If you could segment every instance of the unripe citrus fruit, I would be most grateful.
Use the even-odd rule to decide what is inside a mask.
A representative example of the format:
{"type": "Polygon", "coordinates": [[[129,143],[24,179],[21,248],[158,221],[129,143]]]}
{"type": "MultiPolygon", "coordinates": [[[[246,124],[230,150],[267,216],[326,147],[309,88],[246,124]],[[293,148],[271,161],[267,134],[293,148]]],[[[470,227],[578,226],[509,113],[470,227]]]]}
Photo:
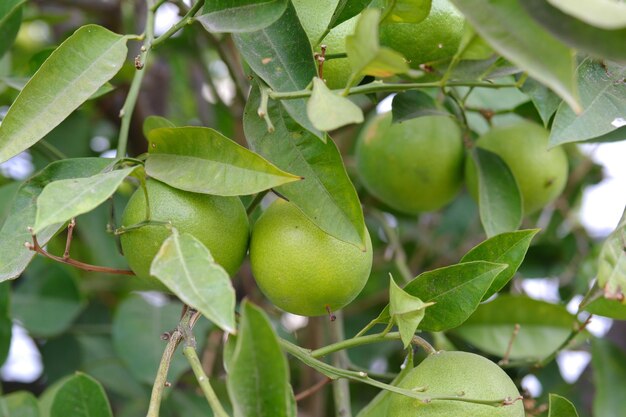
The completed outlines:
{"type": "Polygon", "coordinates": [[[356,151],[357,170],[367,190],[373,195],[392,208],[408,214],[439,209],[451,201],[460,189],[463,176],[464,150],[460,129],[451,118],[443,116],[427,116],[392,124],[391,113],[376,116],[362,129],[357,140],[356,151]]]}
{"type": "MultiPolygon", "coordinates": [[[[495,153],[501,157],[509,167],[518,185],[522,196],[524,213],[530,214],[538,210],[556,199],[563,190],[567,181],[568,169],[568,161],[564,150],[560,147],[547,150],[549,132],[541,126],[527,121],[522,121],[512,125],[494,128],[478,139],[475,145],[495,153]]],[[[476,166],[469,160],[465,167],[467,185],[471,194],[477,199],[478,191],[476,166]]]]}
{"type": "Polygon", "coordinates": [[[412,68],[418,68],[420,64],[434,62],[452,57],[458,49],[464,30],[464,18],[448,0],[433,0],[429,16],[424,20],[418,23],[391,23],[380,25],[380,36],[381,44],[389,47],[403,54],[412,68]]]}
{"type": "MultiPolygon", "coordinates": [[[[169,222],[181,233],[189,233],[198,239],[208,248],[215,260],[219,264],[232,276],[238,269],[246,253],[249,234],[249,226],[245,208],[238,197],[225,197],[194,193],[173,188],[159,181],[148,179],[146,183],[150,206],[151,220],[169,222]]],[[[132,229],[122,234],[120,239],[123,251],[130,267],[141,280],[160,286],[150,276],[150,266],[162,243],[171,233],[166,227],[158,225],[149,225],[136,229],[132,229]]],[[[131,197],[122,216],[122,225],[128,227],[146,220],[145,192],[139,187],[131,197]]]]}
{"type": "MultiPolygon", "coordinates": [[[[431,355],[410,372],[398,385],[402,388],[416,390],[426,395],[439,396],[458,396],[462,393],[462,398],[482,400],[514,400],[519,397],[519,392],[514,383],[500,367],[484,357],[469,352],[440,352],[431,355]]],[[[437,400],[427,403],[399,394],[392,394],[387,415],[389,417],[525,417],[522,401],[517,401],[510,405],[496,407],[488,405],[446,400],[437,400]]]]}
{"type": "Polygon", "coordinates": [[[371,242],[368,233],[365,251],[331,236],[320,229],[312,222],[293,204],[278,199],[269,206],[253,226],[250,248],[250,260],[253,274],[261,290],[274,305],[290,313],[308,316],[316,316],[328,314],[327,310],[336,311],[351,302],[360,292],[366,284],[372,266],[372,251],[371,242]]]}

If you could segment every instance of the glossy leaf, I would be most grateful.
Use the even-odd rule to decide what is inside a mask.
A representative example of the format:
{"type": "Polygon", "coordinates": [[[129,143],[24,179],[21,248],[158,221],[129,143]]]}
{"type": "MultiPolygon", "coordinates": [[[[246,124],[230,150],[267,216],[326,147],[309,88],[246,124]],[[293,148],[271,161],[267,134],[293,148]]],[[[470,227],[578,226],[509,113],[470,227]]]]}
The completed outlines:
{"type": "Polygon", "coordinates": [[[626,66],[620,66],[608,63],[604,64],[586,58],[578,67],[577,74],[582,104],[584,108],[583,112],[577,115],[568,107],[562,104],[557,111],[552,127],[549,140],[550,147],[566,143],[586,140],[604,135],[626,125],[626,84],[622,81],[626,76],[626,66]]]}
{"type": "Polygon", "coordinates": [[[616,229],[611,233],[603,244],[598,260],[598,273],[597,277],[599,286],[604,289],[605,298],[619,300],[626,305],[626,252],[624,248],[626,240],[626,209],[616,229]]]}
{"type": "Polygon", "coordinates": [[[6,282],[4,283],[0,283],[0,366],[7,360],[10,347],[12,335],[12,319],[10,313],[10,292],[11,288],[10,283],[6,282]]]}
{"type": "MultiPolygon", "coordinates": [[[[233,38],[241,54],[248,64],[257,75],[274,90],[280,92],[294,91],[304,89],[317,74],[312,51],[307,35],[299,20],[293,5],[289,2],[285,12],[278,21],[266,28],[255,32],[236,34],[233,38]]],[[[294,100],[283,100],[282,104],[293,119],[320,139],[325,140],[325,136],[311,124],[306,112],[306,102],[303,98],[294,100]]]]}
{"type": "Polygon", "coordinates": [[[257,90],[253,89],[244,113],[244,131],[252,149],[263,156],[283,170],[302,176],[304,180],[280,186],[277,191],[296,204],[307,217],[327,233],[339,239],[365,249],[365,228],[362,210],[357,194],[346,172],[339,152],[332,139],[323,144],[311,134],[296,123],[278,103],[272,101],[268,102],[268,114],[274,124],[276,130],[272,133],[267,132],[265,124],[256,113],[260,98],[257,90]]]}
{"type": "Polygon", "coordinates": [[[485,352],[500,356],[504,356],[512,337],[516,323],[520,325],[520,329],[512,345],[509,359],[528,359],[539,360],[553,353],[568,337],[576,323],[576,318],[569,313],[564,306],[552,304],[520,296],[501,295],[493,301],[481,305],[471,317],[460,327],[452,331],[458,336],[485,352]]]}
{"type": "Polygon", "coordinates": [[[491,237],[499,234],[516,230],[520,226],[523,214],[521,195],[515,179],[506,163],[495,153],[477,147],[471,155],[477,169],[479,197],[479,209],[481,222],[487,236],[491,237]]]}
{"type": "Polygon", "coordinates": [[[173,228],[172,235],[165,240],[151,264],[150,274],[156,277],[185,303],[199,311],[207,318],[228,333],[234,333],[236,328],[234,311],[235,305],[235,293],[228,274],[220,265],[215,262],[208,249],[197,239],[188,233],[180,234],[173,228]]]}
{"type": "Polygon", "coordinates": [[[415,24],[420,22],[427,18],[431,9],[431,0],[395,0],[392,10],[387,15],[383,22],[396,23],[411,23],[415,24]]]}
{"type": "Polygon", "coordinates": [[[562,11],[587,23],[605,29],[615,29],[626,28],[626,5],[619,1],[601,0],[579,0],[573,5],[571,1],[563,0],[549,0],[547,1],[562,11]]]}
{"type": "Polygon", "coordinates": [[[567,102],[576,112],[581,111],[574,74],[575,65],[574,52],[555,39],[528,15],[518,1],[514,0],[451,0],[471,23],[479,34],[500,54],[529,73],[533,77],[548,86],[567,102]]]}
{"type": "Polygon", "coordinates": [[[393,123],[397,123],[419,117],[437,115],[451,115],[443,110],[438,108],[433,98],[422,91],[412,90],[407,92],[396,94],[392,101],[392,119],[393,123]]]}
{"type": "Polygon", "coordinates": [[[26,0],[3,0],[0,4],[0,57],[2,57],[11,47],[16,37],[22,22],[22,6],[26,0]]]}
{"type": "Polygon", "coordinates": [[[156,128],[149,133],[149,154],[145,165],[147,174],[176,188],[192,192],[226,196],[249,195],[290,182],[301,180],[299,176],[293,175],[278,168],[260,156],[229,139],[213,129],[201,127],[156,128]]]}
{"type": "Polygon", "coordinates": [[[207,31],[220,33],[225,32],[237,33],[258,31],[272,24],[281,17],[288,5],[288,0],[215,0],[205,2],[202,14],[196,18],[204,27],[207,31]]]}
{"type": "Polygon", "coordinates": [[[69,37],[53,52],[30,80],[13,103],[0,126],[0,163],[5,161],[33,145],[67,117],[119,71],[127,55],[126,37],[111,32],[97,25],[88,25],[82,27],[69,37]]]}
{"type": "Polygon", "coordinates": [[[528,78],[524,83],[520,89],[530,97],[534,105],[542,120],[544,127],[547,127],[551,118],[557,110],[562,101],[558,96],[545,86],[532,78],[528,78]]]}
{"type": "Polygon", "coordinates": [[[39,405],[36,397],[32,393],[25,391],[19,391],[0,397],[0,417],[40,417],[39,409],[39,405]]]}
{"type": "Polygon", "coordinates": [[[347,98],[332,92],[320,78],[316,77],[313,80],[313,89],[312,94],[307,104],[307,114],[314,127],[322,131],[330,131],[349,124],[356,123],[362,123],[364,119],[363,113],[359,106],[355,104],[347,98]]]}
{"type": "Polygon", "coordinates": [[[337,5],[330,20],[328,25],[328,29],[331,29],[352,18],[360,13],[364,9],[368,6],[371,0],[338,0],[337,5]]]}
{"type": "Polygon", "coordinates": [[[530,229],[511,232],[500,234],[484,241],[473,248],[462,257],[461,263],[472,261],[484,261],[509,265],[497,275],[492,284],[483,297],[483,299],[487,299],[500,290],[511,280],[523,261],[531,242],[533,238],[539,231],[539,229],[530,229]]]}
{"type": "Polygon", "coordinates": [[[150,131],[160,128],[174,128],[177,126],[172,122],[164,117],[159,116],[151,115],[144,120],[142,130],[145,137],[148,138],[150,131]]]}
{"type": "Polygon", "coordinates": [[[592,351],[593,380],[595,388],[595,394],[593,400],[593,415],[601,417],[606,416],[619,416],[624,412],[623,399],[623,383],[626,379],[626,353],[608,340],[594,338],[592,341],[592,351]]]}
{"type": "Polygon", "coordinates": [[[90,211],[100,205],[114,193],[126,177],[138,167],[130,167],[122,169],[101,173],[85,178],[77,178],[54,181],[46,185],[37,199],[37,211],[34,232],[37,233],[52,225],[65,222],[76,216],[90,211]]]}
{"type": "Polygon", "coordinates": [[[113,417],[110,405],[105,392],[101,384],[90,376],[83,373],[78,372],[58,382],[47,390],[41,402],[41,411],[43,416],[52,417],[113,417]]]}
{"type": "Polygon", "coordinates": [[[548,417],[578,417],[578,414],[574,406],[570,401],[565,398],[555,394],[550,393],[549,398],[549,413],[548,417]]]}
{"type": "Polygon", "coordinates": [[[292,407],[293,394],[289,381],[289,373],[288,364],[269,320],[263,311],[249,302],[244,300],[241,308],[242,312],[237,340],[229,368],[227,383],[229,396],[234,410],[234,417],[295,417],[292,407]]]}
{"type": "Polygon", "coordinates": [[[424,317],[426,308],[435,303],[425,303],[420,299],[408,293],[399,287],[390,276],[389,309],[389,313],[392,318],[398,327],[404,347],[408,347],[420,323],[424,317]]]}

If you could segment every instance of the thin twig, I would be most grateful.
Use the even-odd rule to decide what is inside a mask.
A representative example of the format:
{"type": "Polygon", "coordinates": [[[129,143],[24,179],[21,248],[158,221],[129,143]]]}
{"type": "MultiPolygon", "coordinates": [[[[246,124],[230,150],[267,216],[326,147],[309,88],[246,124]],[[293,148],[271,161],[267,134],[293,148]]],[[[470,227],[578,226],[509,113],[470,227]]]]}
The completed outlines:
{"type": "Polygon", "coordinates": [[[516,323],[508,344],[507,348],[504,355],[502,359],[499,363],[499,365],[505,365],[509,363],[509,358],[512,350],[513,344],[520,330],[520,324],[516,323]]]}
{"type": "Polygon", "coordinates": [[[312,386],[306,389],[295,395],[295,399],[296,401],[300,401],[314,394],[320,390],[332,380],[331,378],[325,377],[312,386]]]}
{"type": "Polygon", "coordinates": [[[203,5],[205,2],[205,0],[198,0],[187,12],[178,22],[171,27],[164,33],[152,42],[151,47],[153,49],[157,47],[178,32],[182,28],[187,25],[193,23],[194,19],[193,18],[194,16],[203,5]]]}
{"type": "Polygon", "coordinates": [[[75,227],[76,223],[75,218],[72,218],[69,223],[67,229],[67,233],[66,244],[63,256],[64,257],[62,258],[66,260],[70,258],[70,249],[73,236],[73,231],[75,227]]]}
{"type": "Polygon", "coordinates": [[[183,348],[183,353],[189,362],[200,386],[213,412],[216,417],[229,417],[227,413],[224,409],[211,385],[209,380],[202,367],[201,363],[193,346],[188,345],[183,348]]]}

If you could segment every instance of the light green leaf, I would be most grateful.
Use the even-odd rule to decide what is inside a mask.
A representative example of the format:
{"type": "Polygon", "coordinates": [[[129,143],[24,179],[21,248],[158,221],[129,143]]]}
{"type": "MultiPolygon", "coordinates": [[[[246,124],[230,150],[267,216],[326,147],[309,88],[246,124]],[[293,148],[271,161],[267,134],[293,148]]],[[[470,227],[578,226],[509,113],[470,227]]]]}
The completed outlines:
{"type": "Polygon", "coordinates": [[[358,106],[348,99],[342,96],[332,92],[320,78],[316,77],[313,80],[313,89],[312,94],[307,104],[307,114],[313,125],[321,131],[330,131],[349,124],[356,123],[362,123],[364,119],[363,113],[359,106],[358,106]]]}
{"type": "Polygon", "coordinates": [[[586,58],[579,66],[577,70],[577,75],[583,108],[583,112],[577,115],[568,106],[561,104],[558,109],[551,130],[549,141],[551,147],[565,143],[583,141],[604,135],[626,125],[626,84],[622,81],[626,76],[626,66],[619,66],[611,63],[603,64],[586,58]]]}
{"type": "Polygon", "coordinates": [[[515,179],[506,163],[495,153],[476,147],[472,153],[472,159],[477,171],[479,196],[479,209],[481,221],[486,234],[489,238],[501,233],[515,231],[520,225],[522,220],[522,198],[515,179]]]}
{"type": "Polygon", "coordinates": [[[25,391],[19,391],[0,397],[0,417],[39,417],[39,405],[36,397],[32,393],[25,391]]]}
{"type": "Polygon", "coordinates": [[[150,131],[160,128],[174,128],[177,126],[172,122],[164,117],[152,115],[147,117],[144,121],[142,129],[144,136],[148,138],[150,131]]]}
{"type": "Polygon", "coordinates": [[[431,9],[431,0],[395,0],[392,10],[387,15],[383,22],[396,23],[411,23],[415,24],[420,22],[427,18],[431,9]]]}
{"type": "Polygon", "coordinates": [[[2,57],[10,48],[14,42],[22,22],[22,6],[26,0],[3,0],[0,4],[0,57],[2,57]]]}
{"type": "Polygon", "coordinates": [[[618,29],[626,27],[626,5],[622,1],[608,0],[578,0],[575,2],[568,0],[548,0],[549,3],[558,8],[565,13],[570,15],[587,23],[605,29],[618,29]]]}
{"type": "Polygon", "coordinates": [[[227,383],[229,396],[233,405],[234,417],[295,417],[293,410],[293,394],[289,381],[289,373],[288,364],[269,320],[262,310],[245,300],[241,308],[242,313],[236,345],[229,367],[227,383]]]}
{"type": "Polygon", "coordinates": [[[185,303],[199,311],[206,317],[226,332],[235,333],[235,293],[228,274],[222,267],[215,262],[209,251],[198,239],[187,233],[181,235],[173,228],[172,235],[165,240],[151,264],[150,274],[156,277],[185,303]]]}
{"type": "Polygon", "coordinates": [[[272,24],[281,17],[288,5],[288,0],[213,0],[205,2],[202,14],[196,18],[204,27],[207,31],[220,33],[225,32],[237,33],[242,32],[250,32],[260,30],[272,24]]]}
{"type": "Polygon", "coordinates": [[[595,388],[595,394],[593,400],[593,415],[600,417],[618,416],[622,415],[624,410],[623,395],[623,384],[626,379],[626,354],[609,340],[605,339],[594,338],[592,341],[592,351],[593,380],[595,388]]]}
{"type": "Polygon", "coordinates": [[[127,55],[126,37],[116,34],[96,25],[88,25],[80,28],[63,42],[48,58],[24,88],[14,102],[0,125],[0,162],[4,162],[34,144],[60,123],[119,71],[127,55]]]}
{"type": "Polygon", "coordinates": [[[575,317],[566,310],[565,306],[552,304],[520,296],[501,295],[493,301],[481,305],[471,317],[461,326],[452,332],[485,352],[503,357],[508,349],[516,324],[520,326],[519,332],[512,343],[509,359],[528,359],[539,360],[553,353],[568,337],[577,322],[575,317]]]}
{"type": "Polygon", "coordinates": [[[435,303],[425,303],[420,299],[408,293],[400,288],[390,275],[390,291],[389,296],[390,300],[389,307],[389,314],[395,322],[398,327],[404,347],[408,347],[420,323],[424,317],[426,308],[435,303]]]}
{"type": "Polygon", "coordinates": [[[41,413],[42,417],[113,417],[110,405],[105,392],[100,383],[88,375],[80,372],[79,372],[58,382],[48,389],[43,395],[40,406],[41,413]]]}
{"type": "Polygon", "coordinates": [[[77,178],[60,180],[49,183],[43,190],[37,199],[37,210],[34,230],[36,234],[50,226],[67,221],[74,217],[92,210],[101,204],[114,193],[128,175],[137,168],[137,166],[101,173],[85,178],[77,178]]]}
{"type": "Polygon", "coordinates": [[[259,118],[256,113],[260,99],[258,89],[253,89],[244,112],[244,129],[246,137],[252,149],[266,158],[283,170],[302,176],[304,180],[283,185],[276,190],[296,204],[307,217],[327,233],[343,241],[365,248],[365,228],[363,215],[358,196],[346,172],[339,151],[331,139],[324,144],[296,123],[278,103],[271,100],[268,104],[268,113],[274,124],[276,130],[272,133],[267,132],[264,121],[259,118]]]}
{"type": "Polygon", "coordinates": [[[180,128],[165,128],[155,129],[149,132],[149,154],[145,165],[147,174],[176,188],[192,192],[226,196],[248,195],[291,182],[301,180],[299,176],[293,175],[278,168],[260,156],[229,139],[213,129],[201,127],[184,127],[180,128]]]}
{"type": "Polygon", "coordinates": [[[617,227],[608,237],[602,246],[600,254],[598,258],[598,273],[597,277],[599,286],[604,289],[605,298],[618,300],[626,305],[626,296],[625,298],[626,286],[626,209],[617,227]]]}
{"type": "Polygon", "coordinates": [[[542,27],[533,20],[516,0],[451,0],[471,23],[479,34],[500,54],[527,72],[536,79],[545,84],[560,96],[578,113],[582,110],[579,100],[574,74],[575,64],[574,51],[568,48],[555,39],[542,27]]]}
{"type": "Polygon", "coordinates": [[[607,299],[603,297],[599,297],[588,304],[584,307],[584,310],[592,314],[611,318],[621,320],[626,320],[626,304],[622,304],[620,301],[607,299]]]}
{"type": "MultiPolygon", "coordinates": [[[[24,247],[24,242],[32,242],[32,238],[27,228],[35,225],[36,207],[36,199],[46,185],[55,180],[84,177],[96,174],[110,164],[110,160],[102,158],[81,158],[64,160],[52,163],[38,174],[27,181],[20,187],[14,201],[9,215],[0,229],[0,274],[0,282],[9,279],[15,278],[21,274],[36,253],[24,247]]],[[[37,237],[40,244],[45,245],[52,236],[60,229],[61,225],[57,224],[49,227],[39,233],[37,237]]]]}
{"type": "Polygon", "coordinates": [[[500,234],[486,240],[476,246],[464,255],[460,262],[462,263],[472,261],[485,261],[509,265],[497,275],[492,284],[483,297],[483,299],[487,299],[500,290],[509,282],[523,261],[532,240],[534,236],[538,233],[540,229],[532,229],[511,232],[500,234]]]}
{"type": "Polygon", "coordinates": [[[565,398],[555,394],[549,393],[549,417],[578,417],[578,414],[574,406],[570,401],[565,398]]]}

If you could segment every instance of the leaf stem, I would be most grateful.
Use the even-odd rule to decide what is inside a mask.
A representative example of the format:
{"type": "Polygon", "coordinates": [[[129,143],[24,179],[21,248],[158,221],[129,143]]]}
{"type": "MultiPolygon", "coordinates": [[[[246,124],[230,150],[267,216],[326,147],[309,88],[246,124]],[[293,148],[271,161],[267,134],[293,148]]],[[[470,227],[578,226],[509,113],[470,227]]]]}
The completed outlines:
{"type": "Polygon", "coordinates": [[[192,23],[193,23],[194,19],[193,17],[204,4],[206,0],[198,0],[187,12],[178,22],[171,27],[164,33],[153,41],[151,45],[152,49],[156,48],[179,31],[183,27],[192,23]]]}
{"type": "Polygon", "coordinates": [[[270,190],[265,190],[258,193],[251,202],[246,209],[246,212],[248,216],[250,216],[258,206],[261,202],[265,196],[270,190]]]}
{"type": "MultiPolygon", "coordinates": [[[[351,338],[334,343],[312,351],[310,353],[313,358],[320,358],[334,352],[359,346],[371,344],[389,340],[401,340],[400,332],[389,332],[385,334],[381,333],[351,338]]],[[[418,336],[413,337],[412,344],[422,347],[428,354],[436,353],[436,349],[425,340],[418,336]]]]}

